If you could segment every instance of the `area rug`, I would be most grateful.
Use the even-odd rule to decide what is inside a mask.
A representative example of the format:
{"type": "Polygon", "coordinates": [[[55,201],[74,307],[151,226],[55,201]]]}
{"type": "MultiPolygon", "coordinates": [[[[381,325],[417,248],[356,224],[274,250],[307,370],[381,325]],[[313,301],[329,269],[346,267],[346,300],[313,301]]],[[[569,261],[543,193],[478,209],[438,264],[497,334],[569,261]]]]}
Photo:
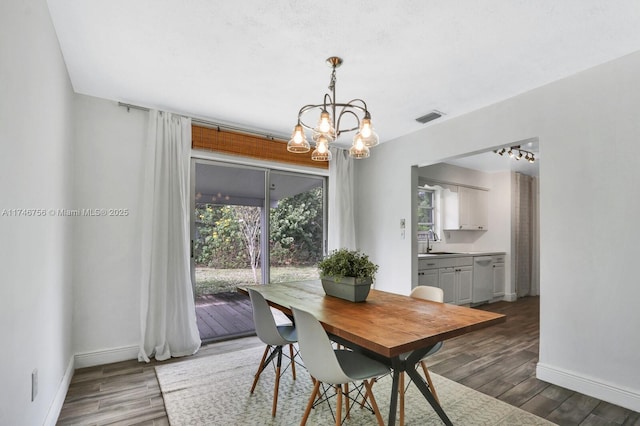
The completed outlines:
{"type": "MultiPolygon", "coordinates": [[[[301,366],[297,370],[297,379],[293,380],[290,370],[281,378],[277,412],[275,417],[271,416],[274,376],[274,370],[269,368],[264,371],[253,394],[249,393],[255,371],[265,348],[259,347],[183,361],[155,367],[170,424],[174,426],[183,425],[289,425],[299,424],[312,388],[312,382],[307,372],[301,366]]],[[[505,425],[552,425],[548,421],[438,375],[431,373],[432,377],[443,407],[454,425],[485,425],[490,426],[505,425]]],[[[406,393],[405,425],[442,425],[441,421],[413,384],[406,393]]],[[[388,418],[391,377],[387,376],[380,379],[373,388],[376,399],[385,422],[388,418]]],[[[312,410],[307,425],[332,425],[333,417],[325,404],[312,410]]],[[[376,424],[375,416],[366,410],[355,408],[345,425],[369,425],[376,424]]]]}

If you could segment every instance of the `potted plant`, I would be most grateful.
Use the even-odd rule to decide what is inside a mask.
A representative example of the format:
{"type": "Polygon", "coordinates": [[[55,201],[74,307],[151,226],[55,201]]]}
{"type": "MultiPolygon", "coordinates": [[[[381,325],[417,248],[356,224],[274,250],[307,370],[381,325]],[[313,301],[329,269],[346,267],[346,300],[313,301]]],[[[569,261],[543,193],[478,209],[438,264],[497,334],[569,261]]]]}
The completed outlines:
{"type": "Polygon", "coordinates": [[[318,266],[323,287],[326,294],[355,302],[360,302],[365,300],[368,295],[371,285],[374,281],[378,266],[369,260],[367,255],[357,250],[349,250],[344,248],[332,251],[329,256],[319,262],[318,266]]]}

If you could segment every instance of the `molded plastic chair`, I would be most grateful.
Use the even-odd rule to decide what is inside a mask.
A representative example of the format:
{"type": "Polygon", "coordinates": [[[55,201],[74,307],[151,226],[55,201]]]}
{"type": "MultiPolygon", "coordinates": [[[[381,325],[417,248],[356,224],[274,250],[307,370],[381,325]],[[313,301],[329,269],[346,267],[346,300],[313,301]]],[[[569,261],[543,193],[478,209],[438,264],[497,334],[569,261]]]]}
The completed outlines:
{"type": "MultiPolygon", "coordinates": [[[[443,303],[444,297],[444,293],[441,288],[429,286],[416,286],[409,295],[414,298],[428,300],[443,303]]],[[[430,390],[439,405],[440,402],[425,362],[425,359],[437,352],[442,348],[444,342],[439,342],[424,355],[419,363],[422,368],[430,390]]],[[[400,426],[404,426],[404,396],[406,389],[404,383],[404,371],[400,376],[399,388],[400,392],[400,399],[399,403],[400,411],[400,418],[399,420],[400,426]]],[[[410,356],[411,352],[400,354],[400,358],[404,361],[410,356]]]]}
{"type": "Polygon", "coordinates": [[[272,407],[272,417],[276,415],[278,395],[279,383],[281,375],[282,351],[283,346],[289,345],[289,357],[294,381],[296,379],[295,364],[295,352],[293,344],[297,342],[297,335],[295,326],[291,325],[277,325],[270,308],[263,296],[256,290],[250,288],[248,289],[253,309],[253,317],[257,335],[263,343],[267,345],[253,382],[250,393],[253,393],[263,370],[277,357],[274,390],[274,395],[272,407]]]}
{"type": "MultiPolygon", "coordinates": [[[[380,425],[385,425],[371,390],[371,379],[390,373],[390,369],[383,364],[360,353],[342,349],[334,349],[327,334],[318,320],[310,313],[300,309],[292,307],[298,334],[300,352],[307,369],[314,379],[314,387],[301,422],[301,426],[305,425],[311,410],[320,392],[320,387],[322,383],[335,386],[337,396],[335,421],[337,426],[342,423],[342,386],[352,382],[363,381],[354,391],[362,395],[361,389],[364,385],[373,411],[380,425]]],[[[346,417],[349,415],[349,389],[345,386],[347,401],[346,417]]]]}

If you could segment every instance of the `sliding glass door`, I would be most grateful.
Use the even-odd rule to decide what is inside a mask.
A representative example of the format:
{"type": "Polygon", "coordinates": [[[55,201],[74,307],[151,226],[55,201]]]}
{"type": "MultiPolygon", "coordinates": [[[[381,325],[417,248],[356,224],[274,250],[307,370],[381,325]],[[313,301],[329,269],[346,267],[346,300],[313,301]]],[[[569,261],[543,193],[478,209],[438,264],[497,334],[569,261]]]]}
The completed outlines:
{"type": "Polygon", "coordinates": [[[318,278],[316,265],[325,251],[325,177],[299,174],[204,160],[192,160],[192,171],[193,212],[192,217],[192,274],[199,330],[203,341],[210,341],[253,333],[253,321],[247,299],[235,290],[238,285],[302,280],[318,278]]]}

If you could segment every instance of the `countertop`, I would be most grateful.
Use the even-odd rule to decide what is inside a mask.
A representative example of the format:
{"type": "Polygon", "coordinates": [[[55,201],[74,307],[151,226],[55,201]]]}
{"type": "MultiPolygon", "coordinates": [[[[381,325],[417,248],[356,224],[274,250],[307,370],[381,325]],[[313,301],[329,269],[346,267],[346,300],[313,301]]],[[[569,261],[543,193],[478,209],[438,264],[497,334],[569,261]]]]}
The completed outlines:
{"type": "Polygon", "coordinates": [[[501,255],[505,255],[505,252],[494,251],[484,252],[486,251],[474,252],[458,252],[454,253],[452,252],[448,252],[445,254],[437,254],[440,252],[436,251],[435,253],[424,253],[418,254],[418,259],[429,258],[435,258],[433,257],[442,258],[458,257],[477,256],[484,256],[501,255]]]}

